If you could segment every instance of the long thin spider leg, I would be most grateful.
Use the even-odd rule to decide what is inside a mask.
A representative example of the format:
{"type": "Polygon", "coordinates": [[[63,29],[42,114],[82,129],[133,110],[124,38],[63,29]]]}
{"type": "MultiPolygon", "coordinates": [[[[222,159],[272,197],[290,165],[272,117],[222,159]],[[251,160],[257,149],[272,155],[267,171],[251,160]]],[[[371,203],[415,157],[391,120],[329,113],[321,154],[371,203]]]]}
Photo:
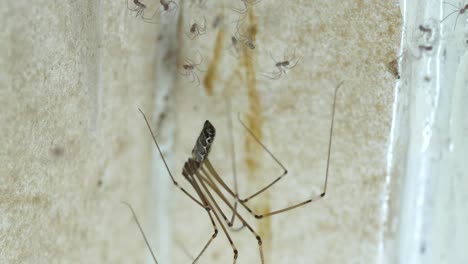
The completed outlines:
{"type": "Polygon", "coordinates": [[[190,75],[190,71],[184,70],[185,71],[178,70],[178,73],[183,76],[186,77],[188,77],[190,75]]]}
{"type": "Polygon", "coordinates": [[[191,34],[185,33],[187,37],[191,39],[192,40],[194,40],[197,36],[197,34],[191,34]]]}
{"type": "Polygon", "coordinates": [[[203,60],[203,56],[201,55],[200,51],[197,50],[197,53],[200,58],[200,62],[192,64],[195,66],[200,66],[198,65],[202,64],[203,60]]]}
{"type": "Polygon", "coordinates": [[[194,65],[195,64],[194,61],[190,60],[192,59],[186,58],[185,58],[184,62],[186,63],[184,64],[190,65],[194,65]]]}
{"type": "Polygon", "coordinates": [[[146,6],[140,3],[140,5],[135,4],[133,8],[130,8],[129,4],[129,0],[126,0],[127,8],[129,10],[133,12],[136,12],[135,17],[141,17],[141,18],[144,22],[153,24],[157,24],[157,23],[152,21],[153,18],[156,12],[150,18],[146,17],[145,17],[144,13],[146,8],[146,6]]]}
{"type": "MultiPolygon", "coordinates": [[[[198,174],[198,177],[204,178],[205,181],[210,187],[214,191],[218,194],[218,196],[225,198],[221,191],[216,184],[211,178],[203,176],[202,174],[198,174]]],[[[192,186],[195,188],[200,197],[205,197],[204,199],[207,197],[202,194],[202,192],[199,187],[192,175],[191,174],[189,181],[193,182],[192,186]]],[[[228,219],[222,210],[220,210],[220,213],[222,217],[228,226],[230,227],[232,226],[228,219]]],[[[198,169],[193,166],[194,165],[189,163],[189,167],[190,165],[191,167],[190,171],[194,171],[198,169]]],[[[206,175],[208,175],[202,167],[201,169],[206,175]]],[[[206,206],[208,203],[206,200],[203,200],[206,206]]],[[[212,204],[211,206],[210,204],[211,208],[213,208],[212,204]]],[[[194,172],[195,174],[198,172],[194,172]]],[[[228,201],[227,204],[228,202],[230,206],[230,204],[228,201]]]]}
{"type": "MultiPolygon", "coordinates": [[[[196,188],[199,195],[203,195],[204,198],[206,203],[208,203],[206,196],[204,196],[202,192],[200,187],[198,186],[197,182],[193,176],[194,175],[190,175],[192,180],[194,184],[194,188],[196,188]]],[[[220,213],[222,217],[228,226],[231,226],[229,221],[228,219],[222,210],[220,210],[220,213]]],[[[210,180],[211,184],[210,187],[214,190],[216,191],[217,189],[219,192],[219,188],[215,185],[215,183],[210,180]]],[[[191,171],[193,171],[197,170],[189,160],[189,166],[191,166],[191,171]]],[[[212,208],[213,208],[213,206],[209,206],[212,208]]]]}
{"type": "Polygon", "coordinates": [[[197,74],[195,73],[197,72],[192,71],[192,75],[196,78],[197,83],[196,87],[198,87],[200,84],[200,80],[197,74]]]}
{"type": "Polygon", "coordinates": [[[175,241],[176,245],[181,249],[187,258],[191,260],[195,259],[191,253],[187,248],[185,244],[183,244],[183,242],[178,238],[176,238],[175,241]]]}
{"type": "MultiPolygon", "coordinates": [[[[278,210],[267,212],[262,214],[258,214],[254,212],[241,200],[237,198],[243,207],[251,214],[258,219],[259,219],[282,213],[291,210],[322,198],[326,195],[327,186],[328,182],[329,166],[331,154],[332,138],[334,123],[335,109],[336,103],[337,93],[343,82],[341,82],[335,89],[333,102],[332,109],[332,116],[331,120],[329,140],[328,149],[327,162],[325,175],[325,179],[322,193],[316,197],[278,210]]],[[[208,159],[202,164],[206,165],[206,166],[210,173],[230,195],[235,197],[234,193],[230,190],[224,182],[219,176],[211,164],[208,159]]]]}
{"type": "Polygon", "coordinates": [[[123,204],[127,206],[128,206],[132,213],[133,217],[135,221],[136,222],[141,234],[143,237],[147,247],[149,250],[152,256],[155,263],[158,264],[154,253],[143,230],[140,224],[135,212],[134,211],[132,207],[129,203],[122,201],[123,204]]]}
{"type": "Polygon", "coordinates": [[[326,172],[325,174],[326,176],[324,184],[323,192],[321,196],[325,196],[327,188],[328,181],[329,167],[331,155],[332,139],[333,130],[334,126],[334,122],[336,107],[336,102],[337,94],[340,88],[343,84],[345,82],[340,82],[336,88],[335,87],[334,96],[332,107],[332,115],[330,128],[328,150],[327,159],[326,172]]]}
{"type": "Polygon", "coordinates": [[[296,48],[294,48],[292,54],[291,58],[288,60],[292,61],[296,60],[296,48]]]}
{"type": "Polygon", "coordinates": [[[191,185],[196,192],[204,206],[205,209],[209,211],[211,208],[209,205],[208,201],[206,200],[206,196],[204,196],[200,188],[194,178],[190,173],[190,172],[185,169],[187,169],[184,164],[183,172],[184,173],[182,173],[185,178],[191,185]]]}
{"type": "MultiPolygon", "coordinates": [[[[235,214],[238,215],[237,210],[234,210],[234,206],[231,205],[231,204],[223,194],[221,190],[220,190],[215,182],[209,176],[210,174],[206,172],[206,170],[202,167],[200,167],[200,172],[198,172],[198,177],[202,178],[217,195],[222,199],[224,203],[230,207],[235,214]]],[[[222,210],[221,209],[219,213],[220,213],[226,224],[230,227],[232,227],[232,225],[222,210]]],[[[230,228],[230,229],[235,231],[240,230],[244,227],[245,227],[245,222],[241,227],[235,228],[230,228]]],[[[231,191],[232,192],[233,191],[229,189],[229,191],[231,191]]]]}
{"type": "Polygon", "coordinates": [[[244,14],[247,10],[248,12],[248,7],[246,3],[243,1],[242,1],[244,5],[244,8],[243,9],[239,9],[232,7],[230,8],[231,10],[236,12],[240,14],[244,14]]]}
{"type": "Polygon", "coordinates": [[[160,24],[157,21],[153,20],[156,14],[157,14],[157,10],[156,10],[151,17],[146,17],[143,15],[141,16],[144,22],[152,24],[160,24]]]}
{"type": "Polygon", "coordinates": [[[292,69],[293,68],[298,64],[299,60],[295,60],[294,63],[290,63],[290,65],[288,66],[282,66],[287,69],[292,69]]]}
{"type": "Polygon", "coordinates": [[[259,140],[257,136],[255,136],[253,132],[242,120],[240,116],[240,113],[238,113],[238,120],[243,127],[254,140],[262,147],[277,164],[283,169],[283,173],[273,181],[269,184],[255,193],[251,195],[244,199],[240,199],[244,202],[246,202],[252,198],[258,195],[273,185],[284,177],[288,172],[286,168],[272,152],[259,140]]]}
{"type": "Polygon", "coordinates": [[[263,72],[260,74],[264,77],[274,80],[280,79],[282,75],[282,71],[278,70],[279,71],[267,72],[263,72]]]}
{"type": "MultiPolygon", "coordinates": [[[[287,211],[288,211],[306,204],[319,199],[324,196],[321,196],[316,198],[307,200],[293,205],[282,209],[269,212],[262,214],[258,214],[256,213],[248,206],[242,201],[238,199],[239,203],[253,216],[258,219],[281,213],[287,211]]],[[[206,165],[211,174],[209,175],[213,175],[218,182],[226,189],[231,196],[235,197],[235,196],[232,191],[228,188],[224,182],[219,176],[211,165],[207,162],[205,162],[206,165]]]]}
{"type": "MultiPolygon", "coordinates": [[[[238,195],[238,184],[236,168],[235,146],[234,143],[233,127],[232,120],[232,113],[231,115],[232,110],[230,98],[227,98],[226,101],[228,117],[228,128],[230,140],[231,160],[231,164],[233,173],[234,185],[234,192],[237,197],[238,195]]],[[[234,223],[238,204],[237,199],[235,199],[234,202],[234,209],[229,223],[228,226],[232,227],[234,223]]],[[[240,228],[235,228],[235,230],[239,230],[243,228],[243,224],[240,228]]]]}
{"type": "Polygon", "coordinates": [[[150,20],[154,20],[153,19],[156,15],[157,13],[158,15],[158,9],[156,9],[150,19],[150,20]]]}
{"type": "Polygon", "coordinates": [[[151,22],[152,19],[154,15],[148,18],[149,17],[145,17],[144,13],[145,11],[143,8],[142,11],[140,15],[140,16],[144,22],[156,24],[156,23],[151,22]]]}
{"type": "Polygon", "coordinates": [[[162,159],[167,170],[172,180],[174,185],[177,187],[184,193],[199,205],[205,209],[207,209],[202,203],[195,198],[182,187],[180,186],[173,176],[162,153],[162,152],[154,134],[147,118],[143,111],[139,108],[138,108],[144,119],[150,132],[154,142],[162,159]]]}
{"type": "Polygon", "coordinates": [[[191,79],[190,83],[194,83],[196,79],[196,78],[192,69],[190,72],[191,79]]]}
{"type": "Polygon", "coordinates": [[[449,17],[455,13],[459,12],[459,10],[454,11],[452,12],[440,21],[441,23],[447,19],[449,17]]]}
{"type": "Polygon", "coordinates": [[[202,179],[200,179],[199,175],[196,174],[197,178],[204,190],[210,200],[214,205],[212,212],[214,213],[215,217],[218,221],[230,244],[233,250],[234,255],[233,259],[233,263],[235,264],[237,260],[238,255],[238,251],[233,241],[229,235],[228,232],[225,227],[222,220],[220,218],[217,213],[217,211],[222,212],[215,200],[204,183],[202,179]]]}
{"type": "Polygon", "coordinates": [[[457,9],[458,9],[460,8],[456,6],[451,3],[447,2],[443,2],[443,4],[446,4],[451,6],[457,9]]]}
{"type": "MultiPolygon", "coordinates": [[[[203,168],[202,166],[199,171],[195,171],[196,176],[197,174],[198,179],[210,197],[213,201],[216,208],[221,211],[219,207],[211,194],[206,187],[205,183],[209,185],[212,189],[230,209],[234,211],[233,207],[227,199],[216,186],[210,176],[214,176],[212,174],[208,174],[203,168]],[[201,171],[204,175],[205,173],[205,177],[200,173],[201,171]]],[[[261,260],[262,264],[264,263],[264,259],[262,245],[262,239],[245,220],[237,211],[236,215],[240,220],[256,238],[258,243],[261,260]]],[[[232,191],[228,187],[226,190],[232,195],[234,195],[232,191]]],[[[227,187],[223,181],[220,181],[224,184],[223,188],[227,187]]],[[[205,162],[210,162],[206,159],[204,163],[202,164],[206,164],[205,162]]],[[[220,180],[216,179],[218,182],[220,180]]]]}
{"type": "Polygon", "coordinates": [[[129,7],[128,1],[130,0],[126,0],[127,8],[129,10],[133,12],[137,10],[137,9],[136,5],[133,9],[129,7]]]}
{"type": "MultiPolygon", "coordinates": [[[[235,194],[219,176],[219,175],[214,169],[207,158],[201,167],[200,167],[198,172],[196,172],[197,176],[204,180],[208,184],[212,190],[216,192],[217,194],[230,209],[240,218],[244,225],[246,225],[246,223],[236,210],[234,212],[234,208],[221,191],[216,184],[211,178],[213,177],[222,187],[225,190],[233,197],[236,198],[235,194]],[[208,171],[204,169],[207,167],[208,171]]],[[[241,205],[243,201],[238,200],[241,205]]]]}
{"type": "Polygon", "coordinates": [[[270,57],[273,61],[276,66],[277,62],[274,58],[271,52],[269,52],[269,55],[270,57]]]}
{"type": "Polygon", "coordinates": [[[284,66],[280,66],[279,69],[282,74],[286,74],[286,70],[285,70],[284,66]]]}
{"type": "Polygon", "coordinates": [[[454,31],[456,28],[458,19],[460,15],[460,14],[461,13],[457,14],[454,26],[454,31]]]}
{"type": "Polygon", "coordinates": [[[202,255],[217,235],[218,234],[218,230],[214,220],[212,216],[210,211],[207,211],[207,212],[209,216],[214,229],[214,233],[205,245],[201,251],[192,263],[192,264],[197,262],[198,260],[202,255]]]}
{"type": "Polygon", "coordinates": [[[197,193],[199,197],[203,202],[205,206],[210,209],[206,210],[209,216],[214,229],[213,235],[211,237],[207,242],[195,259],[192,263],[196,263],[217,235],[218,234],[218,230],[216,225],[210,212],[211,211],[213,210],[213,206],[210,203],[205,195],[204,195],[199,186],[193,175],[194,174],[189,174],[189,172],[185,170],[185,166],[183,175],[187,175],[186,178],[190,183],[197,193]],[[190,178],[187,177],[190,176],[190,178]]]}

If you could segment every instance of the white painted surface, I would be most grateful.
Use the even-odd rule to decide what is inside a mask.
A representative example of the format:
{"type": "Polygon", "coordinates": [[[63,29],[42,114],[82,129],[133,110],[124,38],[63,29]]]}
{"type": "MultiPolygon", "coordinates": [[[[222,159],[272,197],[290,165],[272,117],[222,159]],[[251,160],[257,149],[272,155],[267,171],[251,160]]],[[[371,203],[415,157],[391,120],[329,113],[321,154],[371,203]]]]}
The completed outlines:
{"type": "MultiPolygon", "coordinates": [[[[407,135],[397,132],[401,137],[405,137],[408,144],[400,149],[406,156],[401,203],[401,214],[398,218],[398,233],[395,243],[396,250],[388,263],[394,263],[394,259],[401,263],[468,263],[468,257],[465,249],[468,242],[468,229],[466,224],[468,220],[468,172],[466,162],[466,154],[468,150],[466,142],[468,121],[466,117],[467,110],[468,77],[467,32],[466,17],[460,17],[455,29],[456,13],[441,24],[440,20],[455,9],[441,1],[425,1],[405,1],[404,8],[405,45],[402,60],[402,78],[398,98],[401,109],[397,118],[403,131],[407,131],[407,135]],[[419,24],[432,29],[433,35],[429,36],[418,30],[419,24]],[[433,48],[429,51],[420,49],[421,45],[433,48]]],[[[457,6],[458,2],[450,2],[457,6]]]]}

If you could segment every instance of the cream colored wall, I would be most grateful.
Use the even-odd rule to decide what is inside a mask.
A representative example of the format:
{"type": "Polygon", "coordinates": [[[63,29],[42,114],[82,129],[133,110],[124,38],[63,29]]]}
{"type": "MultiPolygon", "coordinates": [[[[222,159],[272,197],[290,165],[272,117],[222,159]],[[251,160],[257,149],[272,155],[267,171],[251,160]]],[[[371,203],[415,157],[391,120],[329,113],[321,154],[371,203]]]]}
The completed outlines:
{"type": "MultiPolygon", "coordinates": [[[[160,263],[189,263],[211,235],[212,228],[206,213],[174,188],[162,168],[151,169],[152,143],[137,107],[144,109],[154,121],[172,170],[182,184],[180,172],[205,119],[212,121],[218,132],[210,158],[225,178],[231,177],[225,93],[229,93],[233,105],[232,116],[239,112],[261,134],[262,140],[288,168],[289,175],[255,205],[259,209],[274,209],[318,194],[323,181],[333,90],[340,81],[345,82],[338,95],[335,129],[328,191],[325,199],[288,213],[259,221],[247,218],[264,238],[264,250],[267,263],[371,263],[377,261],[385,227],[383,223],[387,147],[389,140],[395,77],[387,71],[386,65],[397,57],[400,16],[398,7],[390,1],[324,1],[319,4],[311,1],[262,1],[251,9],[252,18],[244,23],[257,26],[256,49],[248,56],[234,57],[227,47],[230,37],[235,31],[236,14],[221,3],[206,1],[206,8],[184,5],[179,30],[187,30],[190,20],[204,15],[208,21],[207,34],[191,41],[172,24],[152,25],[135,18],[122,1],[94,1],[54,4],[48,2],[13,1],[1,3],[0,9],[4,33],[0,56],[3,73],[0,77],[2,134],[0,212],[0,263],[142,263],[149,255],[128,210],[119,201],[124,200],[132,203],[153,244],[160,263]],[[173,62],[195,55],[197,49],[203,56],[202,70],[215,69],[212,94],[203,83],[208,73],[200,73],[202,84],[196,87],[170,68],[173,62]],[[262,78],[261,72],[274,70],[268,52],[279,58],[287,47],[295,49],[300,62],[279,81],[262,78]],[[224,12],[225,26],[213,29],[211,24],[215,16],[224,12]],[[219,60],[213,59],[217,44],[219,60]]],[[[244,132],[235,120],[233,131],[235,136],[237,165],[241,197],[251,193],[281,172],[268,156],[245,140],[244,132]],[[253,165],[246,162],[245,153],[250,152],[253,165]]],[[[259,263],[256,240],[245,230],[232,235],[239,250],[239,263],[259,263]]],[[[229,244],[221,231],[199,263],[229,263],[233,257],[229,244]]]]}
{"type": "Polygon", "coordinates": [[[63,1],[59,2],[3,1],[0,5],[2,23],[0,96],[2,132],[1,140],[0,193],[0,263],[142,263],[146,250],[128,209],[121,204],[121,200],[130,201],[148,228],[150,223],[144,213],[151,203],[148,196],[151,179],[148,175],[150,150],[137,108],[149,105],[152,90],[156,33],[152,27],[131,18],[123,4],[109,1],[63,1]]]}

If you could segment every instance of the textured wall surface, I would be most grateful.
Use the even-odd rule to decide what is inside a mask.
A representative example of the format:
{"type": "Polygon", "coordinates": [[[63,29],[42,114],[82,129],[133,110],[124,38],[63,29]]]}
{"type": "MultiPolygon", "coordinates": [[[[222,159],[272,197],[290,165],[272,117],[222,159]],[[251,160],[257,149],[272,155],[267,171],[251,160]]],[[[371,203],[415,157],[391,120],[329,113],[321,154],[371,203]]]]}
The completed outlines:
{"type": "Polygon", "coordinates": [[[0,96],[2,132],[1,140],[0,195],[0,263],[142,263],[146,250],[128,209],[119,202],[123,200],[131,202],[146,224],[142,210],[151,202],[146,195],[149,190],[149,148],[145,144],[147,135],[137,109],[149,104],[152,91],[156,32],[152,28],[129,17],[125,6],[107,1],[64,1],[59,4],[48,1],[12,1],[1,3],[2,26],[0,96]]]}
{"type": "MultiPolygon", "coordinates": [[[[5,1],[0,4],[3,33],[0,52],[0,122],[2,126],[0,163],[0,263],[142,263],[149,260],[147,250],[128,209],[119,202],[128,201],[133,205],[152,242],[160,263],[190,263],[212,234],[212,227],[206,213],[173,186],[163,168],[151,170],[151,156],[159,160],[137,107],[144,109],[152,120],[175,177],[188,189],[180,174],[183,163],[188,157],[204,121],[208,119],[216,126],[218,134],[210,155],[212,163],[228,183],[233,182],[227,119],[232,115],[239,191],[241,198],[251,194],[281,174],[281,168],[249,138],[236,120],[237,112],[262,141],[288,169],[288,175],[269,191],[251,202],[256,211],[269,211],[312,198],[320,193],[324,178],[333,92],[338,83],[343,82],[337,101],[328,190],[325,198],[287,213],[259,220],[241,212],[262,237],[266,263],[372,263],[377,261],[385,227],[382,215],[385,200],[386,156],[390,132],[395,77],[387,69],[387,64],[396,59],[400,29],[400,9],[391,1],[326,1],[318,4],[313,1],[264,1],[254,4],[243,16],[230,8],[242,8],[242,2],[188,1],[179,4],[177,15],[155,17],[159,24],[145,23],[128,10],[124,1],[81,1],[53,4],[48,1],[5,1]],[[269,53],[278,61],[294,52],[299,63],[278,80],[263,77],[276,70],[269,53]],[[198,62],[200,57],[204,58],[197,71],[200,83],[180,74],[182,64],[188,59],[198,62]],[[187,36],[190,24],[202,21],[206,19],[206,33],[192,40],[187,36]],[[239,48],[248,42],[250,36],[256,49],[239,48]],[[215,29],[212,24],[217,15],[225,19],[215,29]],[[239,39],[238,48],[232,46],[231,35],[239,39]],[[226,97],[231,99],[232,109],[228,111],[226,97]],[[164,93],[159,90],[162,85],[170,87],[164,93]],[[173,86],[168,75],[176,80],[173,86]]],[[[260,263],[256,241],[248,230],[230,233],[239,251],[238,263],[260,263]]],[[[199,263],[231,263],[232,249],[221,230],[199,263]]],[[[152,2],[148,7],[150,17],[157,6],[152,2]]]]}

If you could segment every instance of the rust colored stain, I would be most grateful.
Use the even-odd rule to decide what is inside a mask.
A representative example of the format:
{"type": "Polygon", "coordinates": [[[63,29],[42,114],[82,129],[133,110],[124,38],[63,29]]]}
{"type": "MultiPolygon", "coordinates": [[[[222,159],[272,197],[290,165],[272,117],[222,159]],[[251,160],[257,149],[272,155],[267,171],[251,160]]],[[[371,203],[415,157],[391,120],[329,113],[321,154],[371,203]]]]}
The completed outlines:
{"type": "MultiPolygon", "coordinates": [[[[247,87],[248,103],[249,103],[248,114],[246,117],[246,124],[259,139],[262,140],[262,128],[263,124],[262,113],[262,106],[259,93],[258,94],[256,83],[256,70],[253,57],[255,53],[248,49],[245,45],[241,45],[242,50],[240,59],[237,65],[234,69],[229,78],[224,81],[224,88],[225,96],[230,96],[232,90],[247,87]],[[239,81],[242,84],[238,85],[239,81]]],[[[265,185],[264,181],[259,181],[257,177],[259,174],[255,173],[259,168],[259,160],[264,155],[264,151],[258,143],[250,137],[246,135],[245,140],[245,157],[244,161],[247,167],[248,172],[246,177],[248,177],[247,181],[258,188],[251,191],[257,191],[265,185]]],[[[270,263],[269,256],[271,249],[272,234],[271,229],[271,218],[267,217],[258,221],[258,226],[256,230],[262,238],[265,263],[270,263]]],[[[267,191],[252,200],[252,209],[259,214],[271,211],[269,191],[267,191]]],[[[245,28],[246,35],[255,42],[258,29],[253,11],[253,8],[249,8],[248,19],[248,23],[245,28]]]]}
{"type": "MultiPolygon", "coordinates": [[[[242,55],[242,62],[245,69],[246,77],[246,84],[248,92],[249,108],[249,113],[247,121],[247,125],[258,138],[260,140],[262,140],[262,129],[263,125],[261,100],[256,85],[256,71],[253,59],[248,53],[247,49],[244,45],[242,55]]],[[[250,137],[246,137],[245,142],[246,156],[245,160],[250,177],[249,182],[260,182],[255,178],[251,178],[259,175],[255,173],[253,173],[259,169],[258,159],[264,154],[263,150],[255,140],[250,137]]],[[[269,252],[271,252],[271,243],[272,239],[271,232],[271,218],[267,217],[260,221],[258,227],[258,234],[262,237],[265,262],[269,263],[269,252]]],[[[255,211],[261,214],[271,211],[269,191],[267,191],[259,196],[255,202],[253,202],[255,211]]],[[[246,30],[246,34],[255,42],[258,30],[258,28],[252,6],[248,12],[249,23],[246,30]]],[[[255,186],[259,186],[257,183],[255,186]]]]}
{"type": "Polygon", "coordinates": [[[224,31],[222,28],[220,31],[219,29],[217,36],[214,50],[213,59],[210,61],[208,69],[203,81],[204,86],[206,91],[208,95],[212,95],[214,87],[214,81],[216,80],[218,71],[218,66],[220,63],[223,48],[224,44],[224,31]]]}
{"type": "MultiPolygon", "coordinates": [[[[252,131],[258,138],[260,141],[262,138],[262,130],[261,130],[263,121],[261,117],[262,108],[260,98],[256,86],[256,71],[252,57],[248,53],[247,49],[244,45],[242,55],[242,62],[245,69],[246,77],[246,85],[248,90],[249,112],[247,124],[252,131]]],[[[246,156],[246,163],[249,171],[253,172],[258,169],[258,163],[255,157],[256,157],[262,154],[258,152],[261,150],[257,143],[250,137],[247,137],[245,142],[247,155],[246,156]]],[[[253,8],[249,8],[249,24],[246,31],[247,35],[255,41],[258,29],[253,13],[253,8]]]]}

